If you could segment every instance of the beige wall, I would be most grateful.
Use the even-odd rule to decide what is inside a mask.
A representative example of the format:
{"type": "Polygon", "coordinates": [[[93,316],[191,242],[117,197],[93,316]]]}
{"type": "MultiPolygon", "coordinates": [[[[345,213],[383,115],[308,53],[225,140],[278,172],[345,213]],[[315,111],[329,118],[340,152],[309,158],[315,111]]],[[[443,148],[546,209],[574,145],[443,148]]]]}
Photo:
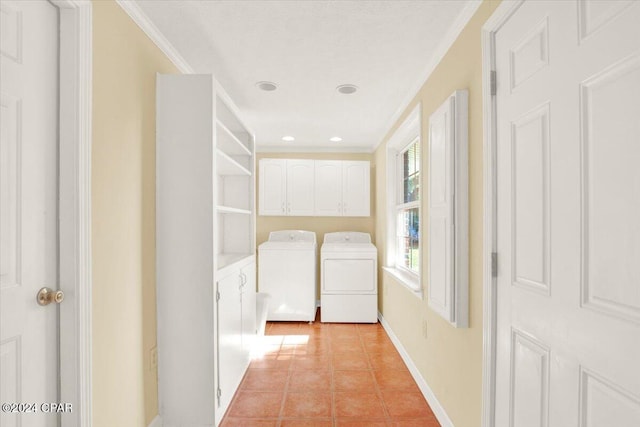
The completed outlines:
{"type": "Polygon", "coordinates": [[[93,150],[92,157],[93,319],[93,427],[147,426],[158,413],[157,392],[157,369],[151,366],[150,352],[156,345],[155,264],[155,72],[176,73],[176,69],[115,2],[102,0],[93,2],[93,150]]]}
{"type": "MultiPolygon", "coordinates": [[[[315,231],[318,244],[318,264],[319,266],[320,248],[325,233],[341,231],[356,231],[370,233],[373,241],[375,242],[375,196],[376,192],[375,177],[375,163],[372,155],[367,153],[258,153],[256,157],[258,163],[261,158],[282,158],[324,160],[367,160],[371,162],[372,173],[371,178],[371,212],[369,217],[319,217],[257,216],[256,224],[257,236],[257,246],[267,240],[270,232],[285,229],[294,229],[315,231]]],[[[319,299],[320,270],[317,269],[317,294],[319,299]]],[[[258,176],[257,189],[260,185],[258,176]]],[[[259,169],[257,162],[255,169],[259,169]]]]}
{"type": "MultiPolygon", "coordinates": [[[[413,100],[397,123],[396,128],[418,103],[422,102],[422,118],[421,122],[423,139],[422,178],[422,189],[427,188],[426,177],[427,154],[426,143],[428,118],[435,110],[455,89],[469,89],[469,174],[470,328],[457,330],[428,308],[426,298],[421,301],[387,274],[381,274],[381,311],[417,366],[456,427],[478,427],[481,423],[482,329],[482,250],[483,204],[482,200],[483,158],[481,27],[500,2],[485,0],[446,55],[413,100]],[[427,323],[427,336],[423,335],[423,322],[427,323]]],[[[376,169],[378,188],[376,203],[376,232],[379,251],[384,251],[386,202],[385,185],[386,142],[393,133],[395,127],[375,152],[376,169]]],[[[422,197],[422,224],[426,224],[426,198],[422,197]]],[[[428,265],[423,242],[423,268],[428,265]]],[[[427,289],[426,274],[423,270],[423,288],[427,289]]]]}

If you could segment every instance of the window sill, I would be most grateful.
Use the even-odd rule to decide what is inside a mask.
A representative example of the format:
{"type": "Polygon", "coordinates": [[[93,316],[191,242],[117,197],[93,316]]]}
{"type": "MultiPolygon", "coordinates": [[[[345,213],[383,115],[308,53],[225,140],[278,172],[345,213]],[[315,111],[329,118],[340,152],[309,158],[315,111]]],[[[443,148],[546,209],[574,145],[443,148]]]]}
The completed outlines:
{"type": "Polygon", "coordinates": [[[383,267],[383,270],[388,273],[392,276],[401,284],[405,287],[416,297],[422,300],[423,294],[420,282],[419,276],[406,272],[394,267],[383,267]]]}

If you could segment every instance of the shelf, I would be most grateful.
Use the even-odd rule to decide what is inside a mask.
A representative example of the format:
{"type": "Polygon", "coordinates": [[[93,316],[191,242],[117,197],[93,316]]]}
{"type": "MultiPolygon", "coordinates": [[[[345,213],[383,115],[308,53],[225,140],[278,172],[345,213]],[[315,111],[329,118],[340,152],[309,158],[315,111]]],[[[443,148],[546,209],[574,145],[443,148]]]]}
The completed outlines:
{"type": "Polygon", "coordinates": [[[221,132],[217,132],[218,138],[217,147],[227,154],[232,155],[245,155],[250,156],[251,152],[249,148],[223,123],[218,118],[217,123],[217,128],[221,130],[221,132]]]}
{"type": "Polygon", "coordinates": [[[253,254],[247,253],[223,253],[217,255],[217,260],[218,262],[217,269],[220,270],[232,264],[251,256],[253,254]]]}
{"type": "Polygon", "coordinates": [[[236,161],[220,149],[217,149],[217,173],[220,175],[237,175],[252,176],[251,172],[236,161]]]}
{"type": "Polygon", "coordinates": [[[243,214],[250,215],[252,212],[249,210],[230,207],[219,205],[217,207],[217,211],[218,213],[227,214],[243,214]]]}

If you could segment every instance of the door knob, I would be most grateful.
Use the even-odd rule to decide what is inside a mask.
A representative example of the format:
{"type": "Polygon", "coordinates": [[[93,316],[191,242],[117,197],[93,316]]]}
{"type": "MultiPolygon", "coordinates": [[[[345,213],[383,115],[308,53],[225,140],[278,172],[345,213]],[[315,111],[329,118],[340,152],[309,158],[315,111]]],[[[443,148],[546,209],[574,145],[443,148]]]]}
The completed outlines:
{"type": "Polygon", "coordinates": [[[53,302],[59,304],[64,300],[64,292],[60,290],[54,291],[47,287],[42,287],[37,294],[37,301],[39,305],[45,306],[53,302]]]}

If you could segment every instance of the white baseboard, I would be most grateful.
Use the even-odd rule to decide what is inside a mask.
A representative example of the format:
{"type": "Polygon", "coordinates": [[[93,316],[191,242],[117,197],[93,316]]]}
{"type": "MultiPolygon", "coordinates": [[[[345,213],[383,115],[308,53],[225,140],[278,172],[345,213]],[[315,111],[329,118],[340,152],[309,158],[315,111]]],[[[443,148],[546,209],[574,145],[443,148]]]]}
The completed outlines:
{"type": "Polygon", "coordinates": [[[163,425],[161,417],[158,414],[152,421],[149,425],[148,427],[163,427],[163,425]]]}
{"type": "Polygon", "coordinates": [[[404,361],[422,393],[432,410],[442,427],[454,427],[453,423],[440,403],[424,378],[423,378],[415,364],[391,328],[389,324],[384,318],[381,313],[378,313],[378,317],[381,324],[391,340],[404,361]]]}

